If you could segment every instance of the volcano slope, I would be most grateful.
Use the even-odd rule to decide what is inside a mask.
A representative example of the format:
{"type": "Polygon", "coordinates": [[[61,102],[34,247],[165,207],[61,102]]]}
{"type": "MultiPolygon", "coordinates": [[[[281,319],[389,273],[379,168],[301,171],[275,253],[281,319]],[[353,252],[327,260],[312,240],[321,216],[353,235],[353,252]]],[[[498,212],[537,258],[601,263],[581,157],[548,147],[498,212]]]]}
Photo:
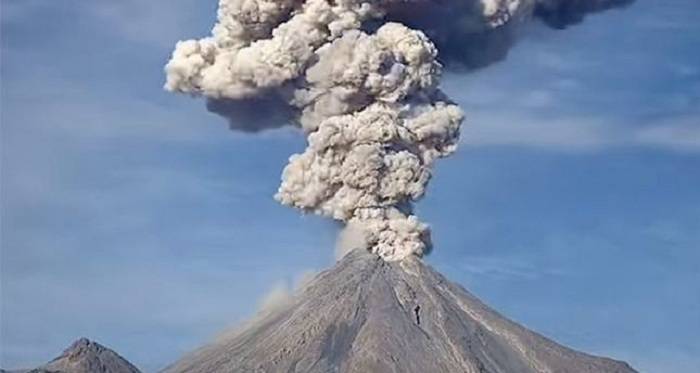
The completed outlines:
{"type": "Polygon", "coordinates": [[[166,369],[164,373],[297,372],[353,372],[362,373],[405,372],[409,373],[444,372],[490,372],[527,373],[532,372],[571,373],[626,373],[635,371],[626,363],[578,352],[562,346],[503,317],[461,287],[450,282],[420,259],[411,258],[395,262],[388,262],[364,250],[356,250],[348,254],[331,269],[321,273],[300,290],[289,302],[257,317],[241,328],[190,354],[166,369]]]}

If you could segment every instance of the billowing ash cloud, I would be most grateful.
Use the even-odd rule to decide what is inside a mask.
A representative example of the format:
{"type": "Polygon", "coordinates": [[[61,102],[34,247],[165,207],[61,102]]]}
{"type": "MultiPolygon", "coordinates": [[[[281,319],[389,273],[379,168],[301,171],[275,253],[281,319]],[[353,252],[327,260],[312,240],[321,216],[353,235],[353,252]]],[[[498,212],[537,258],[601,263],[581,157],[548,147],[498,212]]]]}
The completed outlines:
{"type": "Polygon", "coordinates": [[[522,26],[534,18],[553,28],[562,29],[582,21],[587,14],[627,5],[635,0],[436,0],[412,1],[390,1],[385,19],[389,21],[399,22],[412,28],[423,30],[440,51],[439,61],[449,67],[464,70],[471,70],[484,67],[504,59],[518,37],[523,31],[522,26]]]}
{"type": "Polygon", "coordinates": [[[293,155],[283,172],[281,185],[275,198],[282,203],[344,222],[351,228],[353,245],[363,246],[389,260],[398,260],[410,255],[421,256],[430,249],[429,228],[412,214],[412,203],[424,195],[432,162],[456,151],[463,114],[438,88],[443,64],[473,68],[487,65],[505,56],[522,24],[535,15],[556,28],[581,20],[583,14],[626,2],[618,0],[289,0],[220,0],[217,22],[209,38],[179,42],[166,68],[166,90],[206,96],[208,109],[229,119],[232,129],[253,132],[290,124],[298,125],[308,137],[308,147],[303,153],[293,155]]]}

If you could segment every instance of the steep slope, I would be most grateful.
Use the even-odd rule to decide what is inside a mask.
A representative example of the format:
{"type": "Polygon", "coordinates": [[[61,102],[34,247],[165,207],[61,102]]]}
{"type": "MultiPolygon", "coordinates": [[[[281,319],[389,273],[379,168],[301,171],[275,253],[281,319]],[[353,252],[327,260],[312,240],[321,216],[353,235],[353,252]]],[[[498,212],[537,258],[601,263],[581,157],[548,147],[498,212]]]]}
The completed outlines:
{"type": "Polygon", "coordinates": [[[305,287],[289,303],[254,320],[240,330],[194,352],[165,370],[165,373],[296,372],[355,372],[359,373],[406,372],[490,372],[527,373],[531,372],[574,373],[626,373],[635,371],[625,363],[578,352],[559,345],[504,318],[459,286],[451,283],[421,260],[409,259],[398,262],[387,262],[365,251],[354,251],[341,260],[335,267],[320,274],[305,287]]]}
{"type": "Polygon", "coordinates": [[[88,339],[82,338],[75,342],[59,356],[50,362],[36,369],[29,371],[29,373],[137,373],[141,373],[138,369],[114,351],[88,339]]]}

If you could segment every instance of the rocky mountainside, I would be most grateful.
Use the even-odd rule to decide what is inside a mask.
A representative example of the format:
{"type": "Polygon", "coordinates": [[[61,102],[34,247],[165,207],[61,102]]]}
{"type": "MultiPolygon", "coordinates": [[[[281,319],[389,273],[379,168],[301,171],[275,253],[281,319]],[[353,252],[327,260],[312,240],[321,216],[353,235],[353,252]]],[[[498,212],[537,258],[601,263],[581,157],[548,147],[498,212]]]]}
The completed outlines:
{"type": "Polygon", "coordinates": [[[636,371],[625,363],[606,358],[593,356],[564,347],[501,316],[458,285],[451,283],[420,259],[409,259],[398,262],[387,262],[365,251],[353,251],[331,269],[321,273],[303,288],[287,303],[259,316],[237,331],[223,336],[216,341],[190,354],[166,369],[163,373],[300,372],[340,372],[375,373],[390,372],[421,373],[430,372],[531,373],[630,373],[636,371]]]}
{"type": "Polygon", "coordinates": [[[81,338],[75,342],[59,356],[45,365],[29,371],[26,373],[141,373],[136,367],[112,350],[97,343],[84,338],[81,338]]]}

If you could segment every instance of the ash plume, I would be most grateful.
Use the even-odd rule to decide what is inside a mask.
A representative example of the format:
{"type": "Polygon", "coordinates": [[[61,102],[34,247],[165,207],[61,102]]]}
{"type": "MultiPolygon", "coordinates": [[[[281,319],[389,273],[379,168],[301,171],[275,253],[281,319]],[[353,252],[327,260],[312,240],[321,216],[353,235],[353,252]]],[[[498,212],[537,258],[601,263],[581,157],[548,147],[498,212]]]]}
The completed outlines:
{"type": "Polygon", "coordinates": [[[307,136],[308,146],[303,153],[293,155],[283,172],[281,184],[275,198],[281,203],[338,220],[352,227],[353,245],[362,246],[389,261],[423,255],[430,250],[429,228],[412,213],[412,203],[424,196],[434,160],[452,154],[457,148],[463,113],[438,87],[443,66],[472,68],[482,67],[504,58],[524,23],[535,16],[557,29],[579,21],[584,14],[630,2],[622,0],[220,0],[217,21],[210,37],[179,42],[165,69],[167,90],[206,97],[208,110],[228,118],[232,129],[253,132],[290,124],[298,125],[307,136]]]}
{"type": "Polygon", "coordinates": [[[570,0],[566,1],[560,0],[539,0],[533,14],[550,27],[558,29],[562,29],[574,24],[582,22],[586,14],[608,10],[613,8],[627,6],[636,0],[570,0]]]}

